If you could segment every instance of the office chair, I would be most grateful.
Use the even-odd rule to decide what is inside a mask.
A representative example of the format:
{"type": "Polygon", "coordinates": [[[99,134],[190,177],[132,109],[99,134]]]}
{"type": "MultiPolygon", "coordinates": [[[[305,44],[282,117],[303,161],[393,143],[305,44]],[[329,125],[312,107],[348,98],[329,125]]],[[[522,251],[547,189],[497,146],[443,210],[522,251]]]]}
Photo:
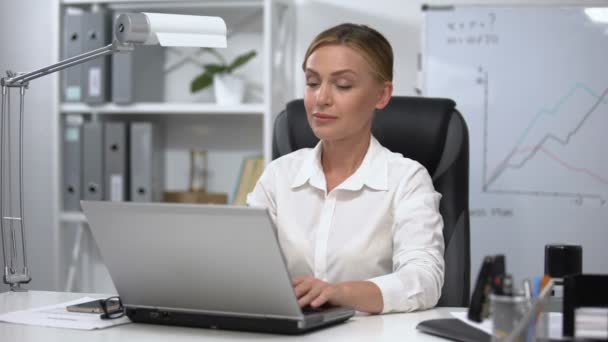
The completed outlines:
{"type": "MultiPolygon", "coordinates": [[[[445,243],[445,278],[438,306],[468,306],[470,286],[470,243],[468,202],[469,156],[468,129],[462,116],[455,108],[455,103],[448,99],[394,96],[384,109],[377,112],[373,124],[372,132],[380,144],[392,151],[419,162],[425,166],[432,178],[435,189],[442,194],[440,209],[444,222],[443,232],[445,243]]],[[[318,141],[314,135],[307,121],[303,100],[290,101],[286,107],[277,117],[274,124],[273,141],[273,159],[302,148],[314,147],[318,141]]]]}

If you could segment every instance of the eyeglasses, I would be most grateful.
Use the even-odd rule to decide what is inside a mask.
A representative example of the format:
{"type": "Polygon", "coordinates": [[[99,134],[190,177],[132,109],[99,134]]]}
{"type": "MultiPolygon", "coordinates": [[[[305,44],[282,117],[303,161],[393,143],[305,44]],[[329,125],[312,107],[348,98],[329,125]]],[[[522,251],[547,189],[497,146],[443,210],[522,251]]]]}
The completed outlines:
{"type": "Polygon", "coordinates": [[[100,316],[101,319],[115,319],[125,316],[125,311],[122,302],[119,296],[114,296],[108,298],[99,300],[100,305],[103,312],[100,316]]]}

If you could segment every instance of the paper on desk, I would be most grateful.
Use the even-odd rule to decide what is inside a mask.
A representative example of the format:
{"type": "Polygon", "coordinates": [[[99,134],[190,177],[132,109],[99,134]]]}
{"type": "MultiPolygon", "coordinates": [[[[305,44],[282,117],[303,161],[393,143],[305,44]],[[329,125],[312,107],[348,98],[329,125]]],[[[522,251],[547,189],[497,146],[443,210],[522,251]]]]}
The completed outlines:
{"type": "Polygon", "coordinates": [[[0,321],[11,323],[51,327],[85,330],[101,329],[117,325],[125,324],[132,322],[126,317],[107,320],[102,320],[99,314],[67,312],[66,308],[67,306],[95,300],[95,298],[85,297],[79,299],[54,305],[38,308],[12,312],[0,315],[0,321]]]}
{"type": "MultiPolygon", "coordinates": [[[[491,319],[486,319],[479,323],[472,321],[468,319],[466,310],[463,312],[451,312],[450,314],[454,317],[466,323],[491,335],[493,327],[491,319]]],[[[562,337],[562,313],[550,312],[549,315],[549,338],[558,338],[562,337]]]]}
{"type": "Polygon", "coordinates": [[[461,312],[451,312],[450,314],[454,317],[464,322],[473,327],[483,331],[489,334],[490,335],[492,335],[492,331],[493,327],[492,325],[492,321],[488,319],[483,320],[481,323],[476,322],[468,319],[466,310],[461,312]]]}

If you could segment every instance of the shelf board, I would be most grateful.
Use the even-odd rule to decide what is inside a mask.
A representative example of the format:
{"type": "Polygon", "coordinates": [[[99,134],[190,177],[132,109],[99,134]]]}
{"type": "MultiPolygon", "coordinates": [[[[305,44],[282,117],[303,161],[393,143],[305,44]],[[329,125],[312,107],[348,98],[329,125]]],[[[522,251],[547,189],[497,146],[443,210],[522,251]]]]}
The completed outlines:
{"type": "Polygon", "coordinates": [[[126,9],[149,8],[208,8],[212,7],[219,8],[242,7],[262,7],[264,3],[263,0],[219,0],[211,1],[189,0],[176,1],[158,0],[61,0],[61,5],[90,5],[94,4],[107,5],[114,9],[126,9]]]}
{"type": "Polygon", "coordinates": [[[86,223],[86,218],[82,212],[61,212],[60,215],[60,221],[64,222],[85,223],[86,223]]]}
{"type": "Polygon", "coordinates": [[[127,105],[118,105],[111,103],[100,105],[89,105],[82,103],[63,103],[61,106],[61,112],[65,114],[84,113],[107,114],[194,114],[221,115],[228,114],[251,115],[258,115],[262,116],[264,112],[264,104],[243,104],[227,106],[222,106],[214,104],[198,103],[138,103],[127,105]]]}

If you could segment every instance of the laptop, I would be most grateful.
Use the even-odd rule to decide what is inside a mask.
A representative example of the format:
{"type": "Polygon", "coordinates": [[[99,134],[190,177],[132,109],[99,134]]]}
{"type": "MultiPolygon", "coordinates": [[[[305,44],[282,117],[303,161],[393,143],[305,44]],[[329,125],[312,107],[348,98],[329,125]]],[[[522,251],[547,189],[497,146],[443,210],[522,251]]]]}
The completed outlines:
{"type": "Polygon", "coordinates": [[[266,209],[237,206],[215,205],[81,201],[83,210],[102,257],[126,310],[126,314],[133,322],[289,334],[298,334],[346,321],[355,314],[353,309],[341,307],[303,310],[299,307],[271,219],[266,209]]]}

